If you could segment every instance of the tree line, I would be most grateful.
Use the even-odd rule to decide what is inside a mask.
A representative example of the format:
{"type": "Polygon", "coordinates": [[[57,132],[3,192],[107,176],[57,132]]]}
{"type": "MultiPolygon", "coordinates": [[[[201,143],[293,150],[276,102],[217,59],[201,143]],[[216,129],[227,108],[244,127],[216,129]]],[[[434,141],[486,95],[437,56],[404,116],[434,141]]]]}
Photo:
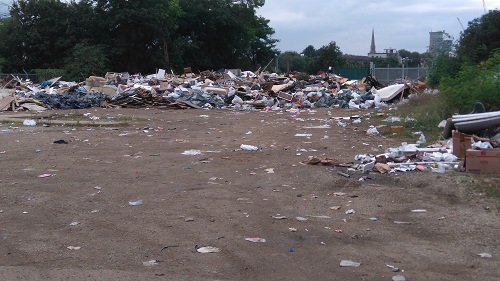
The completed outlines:
{"type": "MultiPolygon", "coordinates": [[[[273,60],[281,62],[279,71],[297,71],[311,73],[326,71],[331,67],[349,66],[354,67],[369,67],[364,64],[346,59],[334,40],[316,50],[311,44],[300,54],[290,51],[281,53],[276,47],[278,40],[273,38],[274,30],[269,25],[269,20],[256,14],[257,9],[265,4],[265,0],[144,0],[136,1],[114,0],[83,0],[79,1],[41,0],[14,0],[10,7],[8,17],[0,19],[0,70],[5,73],[35,72],[40,76],[48,77],[61,76],[69,80],[82,80],[91,74],[102,75],[108,71],[128,71],[132,73],[150,73],[158,68],[172,69],[178,73],[185,67],[191,67],[194,71],[215,70],[223,68],[262,69],[273,60]]],[[[396,58],[378,59],[377,64],[394,66],[399,63],[396,58]]],[[[415,58],[408,63],[419,61],[413,53],[407,52],[415,58]]],[[[274,62],[269,69],[274,69],[274,62]]]]}
{"type": "Polygon", "coordinates": [[[158,68],[165,68],[179,71],[187,65],[195,70],[234,67],[254,69],[266,63],[278,53],[276,46],[277,40],[271,37],[275,32],[269,25],[269,20],[257,15],[255,10],[264,5],[265,0],[140,0],[136,1],[116,0],[86,0],[65,2],[57,0],[14,0],[9,9],[9,16],[0,20],[0,65],[3,72],[20,72],[40,69],[58,71],[65,74],[65,78],[79,80],[93,73],[101,75],[107,71],[123,71],[149,73],[158,68]]]}

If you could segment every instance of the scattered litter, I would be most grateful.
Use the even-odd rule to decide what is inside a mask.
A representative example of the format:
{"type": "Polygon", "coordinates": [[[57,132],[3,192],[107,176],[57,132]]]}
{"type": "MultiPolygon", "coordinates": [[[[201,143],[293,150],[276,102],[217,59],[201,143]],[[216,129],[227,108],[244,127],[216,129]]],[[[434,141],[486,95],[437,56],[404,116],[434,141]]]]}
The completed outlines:
{"type": "Polygon", "coordinates": [[[36,126],[36,121],[31,119],[27,119],[23,121],[23,125],[26,126],[36,126]]]}
{"type": "Polygon", "coordinates": [[[339,171],[337,171],[337,175],[338,174],[345,177],[350,178],[350,175],[346,173],[339,171]]]}
{"type": "Polygon", "coordinates": [[[275,216],[272,216],[273,219],[280,220],[287,219],[287,217],[285,216],[279,215],[279,214],[275,216]]]}
{"type": "Polygon", "coordinates": [[[220,249],[216,247],[210,246],[205,246],[203,247],[196,247],[196,252],[201,253],[216,253],[220,252],[220,249]]]}
{"type": "Polygon", "coordinates": [[[330,210],[338,210],[342,207],[340,206],[334,206],[330,207],[330,210]]]}
{"type": "Polygon", "coordinates": [[[266,239],[262,238],[245,238],[246,241],[257,243],[262,243],[266,242],[266,239]]]}
{"type": "Polygon", "coordinates": [[[296,137],[310,137],[313,135],[311,134],[295,134],[296,137]]]}
{"type": "Polygon", "coordinates": [[[141,199],[134,201],[129,201],[128,204],[130,206],[139,206],[143,204],[143,200],[141,199]]]}
{"type": "Polygon", "coordinates": [[[296,220],[301,221],[307,221],[308,219],[304,217],[296,217],[296,220]]]}
{"type": "Polygon", "coordinates": [[[187,150],[183,152],[182,155],[189,155],[191,156],[196,155],[200,155],[203,153],[199,150],[187,150]]]}
{"type": "Polygon", "coordinates": [[[75,226],[79,224],[79,222],[78,222],[74,221],[76,222],[72,222],[68,225],[72,226],[75,226]]]}
{"type": "Polygon", "coordinates": [[[68,144],[68,142],[64,140],[60,139],[62,140],[57,140],[52,143],[59,144],[68,144]]]}
{"type": "Polygon", "coordinates": [[[54,174],[42,174],[37,177],[41,178],[45,178],[54,176],[54,174]]]}
{"type": "Polygon", "coordinates": [[[290,228],[288,229],[292,232],[296,232],[299,231],[295,228],[290,228]]]}
{"type": "Polygon", "coordinates": [[[334,192],[333,195],[336,196],[340,196],[338,197],[343,196],[347,195],[347,193],[341,192],[334,192]]]}
{"type": "Polygon", "coordinates": [[[319,215],[317,216],[308,216],[310,217],[322,219],[329,219],[332,217],[323,215],[319,215]]]}
{"type": "Polygon", "coordinates": [[[194,217],[187,217],[187,219],[186,217],[184,221],[187,222],[191,222],[195,220],[194,217]]]}
{"type": "Polygon", "coordinates": [[[379,133],[377,129],[378,128],[373,127],[375,126],[370,126],[368,130],[367,128],[366,135],[371,136],[378,135],[379,133]]]}
{"type": "Polygon", "coordinates": [[[156,260],[151,260],[149,261],[142,262],[143,266],[150,267],[157,265],[162,261],[156,260]]]}
{"type": "Polygon", "coordinates": [[[350,209],[345,212],[347,214],[354,214],[355,212],[355,210],[354,209],[350,209]]]}
{"type": "Polygon", "coordinates": [[[338,160],[326,157],[321,159],[317,157],[310,156],[307,160],[302,161],[303,164],[316,165],[333,166],[338,166],[342,163],[338,160]]]}
{"type": "Polygon", "coordinates": [[[406,280],[404,276],[398,275],[397,276],[393,276],[392,279],[394,281],[404,281],[406,280]]]}
{"type": "Polygon", "coordinates": [[[416,213],[424,213],[428,211],[424,209],[414,209],[412,210],[411,211],[411,212],[416,213]]]}
{"type": "Polygon", "coordinates": [[[264,170],[269,174],[274,174],[275,172],[274,173],[274,168],[268,168],[264,170]]]}
{"type": "Polygon", "coordinates": [[[361,263],[348,260],[343,260],[340,262],[340,266],[343,267],[358,267],[362,264],[361,263]]]}
{"type": "Polygon", "coordinates": [[[367,220],[374,221],[378,221],[379,219],[380,218],[372,217],[367,220]]]}
{"type": "Polygon", "coordinates": [[[242,144],[241,146],[240,144],[240,149],[247,151],[257,151],[258,149],[258,147],[257,146],[249,145],[242,144]]]}
{"type": "Polygon", "coordinates": [[[400,270],[399,268],[391,265],[385,265],[393,272],[399,272],[400,270]]]}
{"type": "Polygon", "coordinates": [[[79,250],[82,248],[79,246],[68,246],[67,249],[72,250],[79,250]]]}
{"type": "Polygon", "coordinates": [[[492,255],[489,253],[481,253],[476,255],[480,256],[478,257],[485,258],[492,258],[492,255]]]}
{"type": "Polygon", "coordinates": [[[416,222],[412,222],[398,221],[394,221],[395,224],[413,224],[416,222]]]}

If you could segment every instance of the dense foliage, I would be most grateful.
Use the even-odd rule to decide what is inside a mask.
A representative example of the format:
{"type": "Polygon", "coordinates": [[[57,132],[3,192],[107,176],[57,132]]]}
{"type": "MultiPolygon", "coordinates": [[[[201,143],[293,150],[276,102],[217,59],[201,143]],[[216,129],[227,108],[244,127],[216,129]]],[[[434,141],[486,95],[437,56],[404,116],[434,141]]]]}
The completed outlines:
{"type": "Polygon", "coordinates": [[[77,1],[43,0],[14,0],[10,8],[8,18],[3,18],[0,22],[0,63],[3,72],[13,72],[32,71],[36,69],[57,69],[64,70],[66,79],[80,80],[91,74],[101,75],[107,71],[153,72],[158,68],[174,69],[178,71],[188,66],[195,70],[215,69],[228,67],[255,68],[264,65],[278,53],[275,47],[277,40],[272,38],[274,30],[268,26],[269,20],[256,15],[256,9],[264,4],[264,0],[145,0],[135,1],[113,0],[85,0],[77,1]]]}
{"type": "Polygon", "coordinates": [[[500,110],[500,11],[493,10],[470,22],[468,26],[461,35],[456,46],[457,51],[455,55],[450,55],[442,53],[434,57],[431,68],[429,72],[428,84],[441,89],[441,96],[449,107],[449,113],[457,112],[464,113],[469,113],[476,102],[482,102],[488,110],[500,110]]]}

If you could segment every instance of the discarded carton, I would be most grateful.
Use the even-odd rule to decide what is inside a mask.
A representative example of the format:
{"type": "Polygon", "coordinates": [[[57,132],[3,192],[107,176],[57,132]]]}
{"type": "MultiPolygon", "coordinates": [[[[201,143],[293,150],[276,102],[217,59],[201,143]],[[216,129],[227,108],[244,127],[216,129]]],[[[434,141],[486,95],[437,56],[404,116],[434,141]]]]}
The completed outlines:
{"type": "Polygon", "coordinates": [[[453,132],[452,130],[453,148],[453,154],[459,158],[465,158],[467,150],[472,148],[471,145],[471,136],[466,134],[461,133],[455,130],[453,132]]]}
{"type": "Polygon", "coordinates": [[[488,149],[478,150],[468,149],[466,152],[466,171],[470,173],[500,173],[500,149],[488,149]]]}

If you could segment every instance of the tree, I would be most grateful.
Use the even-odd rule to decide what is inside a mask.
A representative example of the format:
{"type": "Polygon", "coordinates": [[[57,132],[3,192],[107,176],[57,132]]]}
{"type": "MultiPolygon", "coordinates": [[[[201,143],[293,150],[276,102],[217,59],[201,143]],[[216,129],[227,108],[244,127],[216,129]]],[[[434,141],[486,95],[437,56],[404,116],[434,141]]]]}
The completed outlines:
{"type": "Polygon", "coordinates": [[[306,70],[307,65],[306,64],[306,57],[294,51],[286,51],[279,56],[280,67],[283,72],[293,72],[291,71],[305,72],[306,70]]]}
{"type": "Polygon", "coordinates": [[[278,52],[274,48],[277,41],[271,38],[275,31],[268,26],[269,20],[256,16],[256,9],[264,4],[264,1],[205,0],[201,1],[181,0],[180,5],[184,13],[180,19],[179,24],[178,36],[182,43],[184,64],[198,70],[244,66],[255,67],[259,64],[264,64],[278,52]]]}
{"type": "Polygon", "coordinates": [[[441,80],[440,89],[447,102],[452,105],[461,113],[469,113],[477,101],[481,102],[486,106],[487,110],[500,110],[500,95],[498,95],[500,88],[499,70],[500,62],[500,49],[491,54],[490,58],[476,65],[463,64],[459,72],[454,76],[446,76],[441,80]]]}
{"type": "Polygon", "coordinates": [[[404,49],[402,49],[398,51],[400,57],[403,58],[407,58],[406,62],[408,67],[416,67],[420,65],[421,63],[421,57],[420,53],[416,52],[411,52],[404,49]]]}
{"type": "Polygon", "coordinates": [[[86,42],[82,42],[74,46],[65,61],[65,65],[64,69],[66,74],[64,78],[70,81],[82,81],[87,77],[93,75],[103,76],[109,70],[108,65],[109,61],[107,55],[106,46],[102,45],[94,45],[86,42]]]}
{"type": "Polygon", "coordinates": [[[317,50],[313,47],[315,46],[310,45],[308,46],[303,50],[302,54],[303,54],[308,57],[313,58],[317,56],[317,50]]]}
{"type": "Polygon", "coordinates": [[[434,57],[432,61],[432,65],[430,66],[427,79],[427,83],[432,87],[437,87],[445,77],[453,78],[457,75],[460,69],[461,65],[460,60],[456,57],[451,57],[445,54],[440,54],[434,57]]]}
{"type": "Polygon", "coordinates": [[[135,1],[113,0],[94,0],[93,3],[96,17],[99,29],[96,38],[100,39],[96,43],[102,43],[110,47],[110,60],[113,68],[117,70],[127,70],[133,72],[150,72],[160,67],[168,67],[170,62],[169,59],[170,53],[174,51],[169,48],[169,43],[172,42],[171,38],[176,27],[177,20],[180,14],[180,8],[177,0],[147,0],[135,1]]]}
{"type": "Polygon", "coordinates": [[[396,67],[401,66],[401,64],[397,56],[389,56],[389,57],[383,58],[371,58],[370,61],[372,61],[375,65],[377,67],[396,67]]]}
{"type": "Polygon", "coordinates": [[[476,64],[487,59],[494,50],[500,48],[500,10],[490,10],[488,13],[469,22],[468,26],[461,35],[459,42],[458,52],[459,57],[468,63],[472,64],[476,64]]]}
{"type": "Polygon", "coordinates": [[[342,53],[339,47],[335,44],[337,43],[333,41],[328,44],[323,46],[317,50],[317,55],[315,58],[313,63],[315,71],[325,71],[329,69],[329,67],[339,67],[345,65],[345,60],[342,53]]]}
{"type": "Polygon", "coordinates": [[[64,58],[71,45],[71,43],[67,36],[67,32],[70,28],[68,24],[67,15],[69,13],[68,4],[62,2],[57,0],[14,0],[9,11],[10,19],[3,22],[2,43],[0,49],[1,56],[6,59],[6,70],[18,72],[25,69],[28,70],[36,68],[58,68],[63,64],[64,58]]]}
{"type": "Polygon", "coordinates": [[[242,63],[242,66],[255,68],[256,70],[258,65],[266,64],[264,63],[270,60],[277,55],[278,51],[275,47],[278,40],[271,38],[275,30],[268,26],[269,20],[262,17],[256,17],[252,26],[250,33],[254,35],[251,38],[250,43],[246,52],[246,57],[248,61],[246,63],[242,63]]]}

